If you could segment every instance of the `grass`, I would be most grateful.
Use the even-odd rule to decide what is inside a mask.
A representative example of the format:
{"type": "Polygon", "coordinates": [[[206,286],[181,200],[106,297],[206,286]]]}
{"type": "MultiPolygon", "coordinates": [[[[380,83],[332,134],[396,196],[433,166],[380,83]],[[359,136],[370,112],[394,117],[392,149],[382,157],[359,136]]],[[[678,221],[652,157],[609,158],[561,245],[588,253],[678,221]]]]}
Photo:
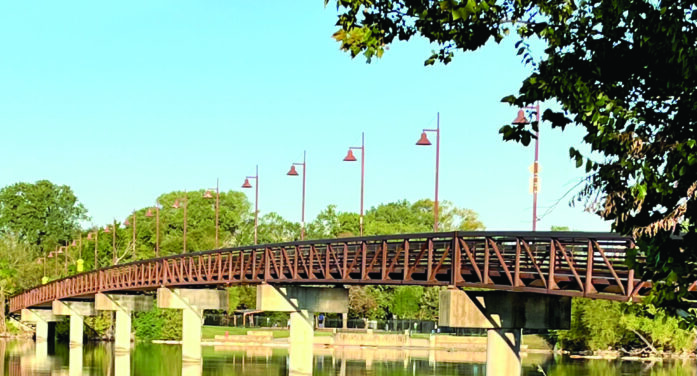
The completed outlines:
{"type": "MultiPolygon", "coordinates": [[[[225,335],[226,331],[230,335],[246,335],[248,331],[268,331],[272,332],[274,338],[289,338],[289,330],[284,328],[249,328],[237,327],[215,326],[203,326],[202,331],[202,338],[207,339],[214,339],[216,335],[225,335]]],[[[329,331],[315,331],[314,336],[331,336],[333,332],[329,331]]]]}
{"type": "Polygon", "coordinates": [[[527,345],[528,349],[545,350],[550,350],[552,349],[548,342],[544,338],[539,335],[533,334],[523,335],[522,342],[523,345],[527,345]]]}

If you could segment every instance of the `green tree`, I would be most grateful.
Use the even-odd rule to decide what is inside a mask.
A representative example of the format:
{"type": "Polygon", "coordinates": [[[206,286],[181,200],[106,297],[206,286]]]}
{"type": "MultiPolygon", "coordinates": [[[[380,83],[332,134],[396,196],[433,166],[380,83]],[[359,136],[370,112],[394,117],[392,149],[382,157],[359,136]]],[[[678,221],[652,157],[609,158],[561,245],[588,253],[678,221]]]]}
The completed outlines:
{"type": "MultiPolygon", "coordinates": [[[[481,0],[414,1],[398,0],[337,0],[339,30],[333,36],[353,56],[363,53],[369,61],[375,56],[380,57],[391,42],[422,36],[438,47],[424,63],[451,62],[455,51],[474,51],[491,41],[498,42],[509,36],[516,40],[515,51],[530,71],[517,93],[502,100],[519,107],[551,99],[559,104],[559,110],[546,109],[542,115],[543,120],[562,130],[571,124],[583,127],[589,151],[585,154],[572,147],[568,153],[587,173],[586,184],[578,194],[577,200],[606,220],[612,220],[614,230],[637,237],[636,253],[646,262],[631,262],[645,278],[655,281],[653,302],[677,309],[684,317],[691,302],[688,286],[697,279],[697,115],[697,13],[694,2],[677,0],[645,1],[610,0],[556,1],[481,0]],[[530,48],[532,44],[545,46],[543,52],[530,48]],[[671,237],[675,230],[682,230],[682,238],[671,237]]],[[[504,125],[500,131],[505,139],[529,144],[540,124],[504,125]]]]}
{"type": "Polygon", "coordinates": [[[58,244],[64,244],[72,239],[73,235],[79,230],[79,221],[87,219],[86,210],[69,187],[56,185],[46,180],[41,180],[34,183],[17,183],[0,189],[0,234],[14,234],[22,241],[38,246],[45,251],[51,250],[58,244]]]}
{"type": "Polygon", "coordinates": [[[6,297],[22,289],[38,284],[41,277],[41,271],[42,265],[32,258],[33,253],[30,246],[11,235],[5,234],[0,237],[0,333],[5,333],[6,329],[5,322],[5,315],[6,297]]]}

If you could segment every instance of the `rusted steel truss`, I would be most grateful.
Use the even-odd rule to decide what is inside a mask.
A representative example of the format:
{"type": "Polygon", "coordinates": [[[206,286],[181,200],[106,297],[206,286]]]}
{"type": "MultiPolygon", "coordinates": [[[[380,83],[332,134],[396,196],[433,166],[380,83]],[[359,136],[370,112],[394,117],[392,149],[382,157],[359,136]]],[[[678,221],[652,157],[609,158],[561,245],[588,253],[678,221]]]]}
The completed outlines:
{"type": "Polygon", "coordinates": [[[651,287],[650,282],[638,280],[625,264],[626,250],[634,245],[631,239],[607,233],[530,232],[449,232],[306,241],[216,250],[141,261],[80,274],[34,288],[10,298],[10,310],[14,312],[24,308],[46,304],[56,299],[89,297],[98,292],[123,292],[152,290],[162,286],[188,286],[195,287],[269,283],[274,284],[357,285],[368,284],[472,287],[629,301],[646,294],[651,287]]]}

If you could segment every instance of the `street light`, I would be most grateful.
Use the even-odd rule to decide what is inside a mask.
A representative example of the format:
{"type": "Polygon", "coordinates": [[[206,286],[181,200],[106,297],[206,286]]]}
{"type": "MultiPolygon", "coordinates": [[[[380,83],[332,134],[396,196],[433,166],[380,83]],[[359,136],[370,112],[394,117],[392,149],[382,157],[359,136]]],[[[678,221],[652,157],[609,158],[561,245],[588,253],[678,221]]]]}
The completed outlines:
{"type": "MultiPolygon", "coordinates": [[[[217,249],[219,246],[219,189],[219,179],[216,179],[216,186],[215,190],[216,194],[215,199],[216,199],[215,204],[215,248],[217,249]]],[[[211,189],[207,189],[202,198],[209,199],[213,198],[211,193],[211,189]]]]}
{"type": "MultiPolygon", "coordinates": [[[[257,234],[258,224],[258,205],[259,191],[258,187],[259,185],[259,180],[258,165],[256,165],[255,174],[254,176],[246,176],[245,180],[241,188],[253,188],[248,179],[255,179],[255,207],[254,228],[254,244],[256,245],[258,242],[257,234]]],[[[294,170],[293,168],[290,169],[294,170]]]]}
{"type": "MultiPolygon", "coordinates": [[[[159,236],[160,232],[159,228],[160,226],[159,211],[160,210],[159,206],[159,202],[156,202],[155,210],[156,224],[156,236],[155,253],[156,257],[159,257],[159,236]]],[[[152,208],[148,208],[144,216],[149,218],[153,217],[152,208]]]]}
{"type": "Polygon", "coordinates": [[[535,143],[534,162],[532,168],[533,176],[532,183],[533,203],[532,226],[532,231],[536,231],[536,224],[538,220],[537,215],[537,196],[539,188],[539,165],[538,161],[539,153],[539,136],[540,114],[540,109],[539,102],[536,102],[536,104],[519,109],[517,117],[513,120],[512,124],[517,125],[525,125],[530,124],[525,114],[525,110],[531,110],[535,112],[536,116],[537,128],[535,131],[535,143]]]}
{"type": "Polygon", "coordinates": [[[112,235],[112,265],[116,265],[117,261],[116,244],[116,232],[117,228],[116,226],[116,222],[115,219],[111,229],[107,224],[104,228],[104,232],[107,233],[111,233],[112,235]]]}
{"type": "Polygon", "coordinates": [[[428,140],[426,132],[436,132],[436,151],[435,174],[435,187],[434,210],[434,232],[438,232],[439,204],[438,196],[439,186],[439,152],[440,148],[439,145],[440,141],[439,118],[439,111],[437,114],[437,125],[436,129],[423,129],[420,139],[416,143],[416,145],[423,146],[428,146],[432,143],[428,140]]]}
{"type": "MultiPolygon", "coordinates": [[[[137,237],[136,228],[136,212],[134,209],[132,216],[132,234],[133,252],[133,256],[137,261],[136,248],[137,237]]],[[[131,226],[131,224],[127,218],[123,223],[126,227],[131,226]]]]}
{"type": "Polygon", "coordinates": [[[94,270],[95,270],[99,269],[98,260],[98,238],[99,228],[97,228],[94,232],[90,232],[86,235],[88,240],[92,240],[93,238],[93,233],[94,235],[95,246],[94,251],[94,270]]]}
{"type": "Polygon", "coordinates": [[[353,154],[352,150],[361,150],[361,170],[360,203],[360,215],[359,220],[360,236],[363,236],[364,214],[364,168],[365,156],[364,135],[363,131],[361,139],[362,142],[360,147],[349,147],[348,152],[346,156],[343,160],[344,161],[352,162],[357,160],[353,154]]]}
{"type": "Polygon", "coordinates": [[[184,196],[181,200],[176,198],[172,208],[176,209],[183,208],[183,253],[187,253],[186,239],[187,231],[187,197],[186,192],[184,196]]]}
{"type": "Polygon", "coordinates": [[[287,175],[292,176],[297,176],[299,175],[294,166],[303,166],[303,170],[302,177],[303,175],[302,186],[302,200],[301,223],[301,240],[304,240],[305,228],[305,192],[306,170],[306,151],[304,151],[303,162],[301,163],[292,163],[291,167],[287,175]]]}
{"type": "Polygon", "coordinates": [[[76,273],[80,273],[84,271],[84,261],[82,258],[82,234],[80,234],[79,241],[78,243],[74,238],[71,245],[73,247],[77,247],[78,249],[78,258],[76,261],[76,273]]]}

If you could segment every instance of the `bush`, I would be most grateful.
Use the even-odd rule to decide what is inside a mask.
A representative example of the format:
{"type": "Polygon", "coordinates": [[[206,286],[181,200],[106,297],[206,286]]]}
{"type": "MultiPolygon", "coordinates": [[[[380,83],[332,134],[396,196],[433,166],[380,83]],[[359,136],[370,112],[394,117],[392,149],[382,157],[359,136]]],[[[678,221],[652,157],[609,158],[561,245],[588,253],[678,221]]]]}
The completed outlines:
{"type": "Polygon", "coordinates": [[[133,326],[135,333],[136,340],[149,341],[156,339],[163,340],[181,340],[182,333],[182,314],[180,310],[176,310],[160,309],[155,306],[152,310],[144,312],[136,312],[133,322],[133,326]]]}

